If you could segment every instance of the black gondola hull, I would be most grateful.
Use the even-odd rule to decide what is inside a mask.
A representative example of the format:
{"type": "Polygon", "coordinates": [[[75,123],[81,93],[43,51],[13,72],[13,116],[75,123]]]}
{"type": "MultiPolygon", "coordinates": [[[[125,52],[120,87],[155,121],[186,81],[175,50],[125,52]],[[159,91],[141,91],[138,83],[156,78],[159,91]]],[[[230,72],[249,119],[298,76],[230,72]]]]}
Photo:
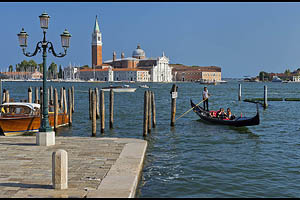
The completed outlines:
{"type": "Polygon", "coordinates": [[[253,117],[238,117],[233,120],[224,120],[210,117],[209,112],[205,110],[200,106],[196,106],[191,99],[191,105],[193,109],[194,112],[204,121],[206,121],[215,124],[227,125],[232,126],[239,127],[246,126],[250,126],[259,125],[260,122],[258,108],[257,109],[257,114],[253,117]]]}

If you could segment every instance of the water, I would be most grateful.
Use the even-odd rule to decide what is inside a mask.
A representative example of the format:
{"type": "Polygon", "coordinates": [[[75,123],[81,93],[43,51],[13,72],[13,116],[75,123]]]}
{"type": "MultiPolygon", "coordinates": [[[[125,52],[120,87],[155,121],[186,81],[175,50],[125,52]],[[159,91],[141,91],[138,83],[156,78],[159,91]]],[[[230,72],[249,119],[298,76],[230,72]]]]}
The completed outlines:
{"type": "MultiPolygon", "coordinates": [[[[137,194],[137,197],[249,197],[300,197],[300,145],[299,132],[300,102],[269,102],[269,107],[265,110],[259,105],[261,125],[238,128],[219,125],[213,125],[201,122],[196,114],[191,111],[176,122],[174,127],[170,127],[171,107],[170,91],[173,83],[147,83],[155,94],[157,114],[157,126],[147,138],[148,142],[147,156],[144,164],[144,168],[137,194]]],[[[139,88],[133,93],[115,93],[114,124],[114,129],[109,131],[109,93],[105,92],[106,114],[106,124],[104,136],[100,134],[100,120],[97,120],[97,137],[127,137],[143,139],[143,108],[144,88],[139,88]]],[[[70,136],[91,137],[91,123],[88,112],[88,88],[103,87],[110,83],[74,83],[75,89],[75,112],[73,116],[73,126],[60,128],[57,137],[70,136]]],[[[209,101],[209,109],[230,108],[235,115],[254,116],[256,112],[256,104],[238,101],[238,81],[231,81],[226,84],[215,85],[209,85],[208,90],[212,95],[209,101]]],[[[268,97],[295,98],[300,98],[300,84],[294,83],[246,83],[242,82],[242,99],[262,97],[264,85],[268,85],[268,97]]],[[[202,98],[203,85],[195,83],[176,83],[179,88],[178,93],[176,118],[190,109],[190,98],[197,104],[202,98]]],[[[3,88],[9,89],[11,98],[18,99],[26,99],[28,86],[42,86],[42,83],[30,82],[3,82],[3,88]]],[[[48,83],[58,88],[63,86],[70,87],[72,83],[48,83]]],[[[127,83],[133,87],[138,87],[139,84],[127,83]]]]}

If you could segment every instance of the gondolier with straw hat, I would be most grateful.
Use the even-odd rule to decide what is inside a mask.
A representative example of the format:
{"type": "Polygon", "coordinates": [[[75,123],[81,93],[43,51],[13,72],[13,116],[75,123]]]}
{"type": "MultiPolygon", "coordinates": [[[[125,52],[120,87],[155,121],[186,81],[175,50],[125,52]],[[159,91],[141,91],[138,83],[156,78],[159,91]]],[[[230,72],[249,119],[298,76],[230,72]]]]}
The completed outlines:
{"type": "Polygon", "coordinates": [[[208,108],[208,99],[210,95],[208,92],[208,91],[207,87],[204,87],[204,90],[202,96],[203,96],[203,100],[204,110],[208,110],[206,111],[210,110],[208,108]]]}

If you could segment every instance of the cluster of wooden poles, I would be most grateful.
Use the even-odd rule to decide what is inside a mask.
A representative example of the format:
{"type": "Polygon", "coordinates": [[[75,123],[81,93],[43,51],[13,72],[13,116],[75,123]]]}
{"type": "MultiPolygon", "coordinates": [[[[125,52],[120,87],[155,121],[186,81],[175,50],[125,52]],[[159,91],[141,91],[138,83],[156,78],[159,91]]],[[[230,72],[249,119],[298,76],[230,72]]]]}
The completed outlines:
{"type": "MultiPolygon", "coordinates": [[[[57,127],[58,116],[59,110],[63,111],[64,114],[68,113],[68,117],[69,121],[68,122],[69,126],[72,126],[72,113],[74,113],[74,85],[70,88],[68,88],[68,101],[67,98],[66,91],[65,87],[60,88],[60,101],[58,98],[58,94],[57,89],[50,86],[50,90],[48,87],[48,105],[53,106],[54,104],[54,129],[56,132],[58,125],[57,127]]],[[[43,110],[43,91],[42,87],[38,88],[39,87],[35,87],[35,99],[33,102],[33,92],[32,87],[28,87],[28,98],[24,100],[20,100],[20,102],[36,103],[40,104],[40,113],[41,121],[43,116],[43,114],[42,116],[43,110]]],[[[3,89],[2,102],[3,103],[13,102],[14,100],[10,97],[9,90],[3,89]]]]}
{"type": "Polygon", "coordinates": [[[144,93],[144,111],[143,128],[143,136],[147,136],[148,133],[151,133],[151,128],[156,128],[156,114],[155,97],[154,92],[149,90],[146,90],[144,93]],[[152,123],[152,127],[151,126],[152,123]]]}
{"type": "MultiPolygon", "coordinates": [[[[102,89],[100,92],[100,102],[99,99],[99,91],[97,87],[93,89],[89,88],[89,119],[92,120],[92,136],[96,136],[97,127],[96,124],[96,119],[99,119],[101,116],[101,133],[104,133],[105,125],[105,109],[104,92],[102,89]],[[99,108],[99,102],[100,104],[100,111],[99,108]]],[[[113,116],[114,101],[114,91],[110,89],[110,124],[109,122],[111,130],[113,127],[114,119],[113,121],[114,115],[113,116]]]]}
{"type": "MultiPolygon", "coordinates": [[[[100,89],[100,96],[98,88],[94,88],[94,89],[89,88],[89,117],[91,121],[92,119],[92,136],[96,136],[97,128],[96,124],[96,120],[100,118],[101,120],[101,133],[104,133],[105,127],[105,110],[104,91],[100,89]]],[[[155,101],[154,94],[152,91],[148,90],[144,92],[144,111],[143,136],[147,136],[148,133],[151,133],[151,127],[155,128],[156,126],[156,116],[155,101]]],[[[109,104],[109,128],[113,130],[114,122],[114,92],[111,88],[109,95],[110,93],[109,104]]]]}

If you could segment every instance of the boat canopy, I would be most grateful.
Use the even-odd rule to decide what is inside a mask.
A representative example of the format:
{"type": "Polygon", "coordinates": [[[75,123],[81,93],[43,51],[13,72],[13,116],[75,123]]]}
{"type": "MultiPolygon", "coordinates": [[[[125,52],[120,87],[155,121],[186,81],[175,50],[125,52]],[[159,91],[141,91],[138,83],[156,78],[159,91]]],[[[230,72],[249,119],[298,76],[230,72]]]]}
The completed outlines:
{"type": "Polygon", "coordinates": [[[40,104],[35,103],[21,102],[8,102],[10,103],[5,103],[0,106],[26,106],[30,108],[32,110],[34,110],[36,108],[40,109],[40,104]]]}

